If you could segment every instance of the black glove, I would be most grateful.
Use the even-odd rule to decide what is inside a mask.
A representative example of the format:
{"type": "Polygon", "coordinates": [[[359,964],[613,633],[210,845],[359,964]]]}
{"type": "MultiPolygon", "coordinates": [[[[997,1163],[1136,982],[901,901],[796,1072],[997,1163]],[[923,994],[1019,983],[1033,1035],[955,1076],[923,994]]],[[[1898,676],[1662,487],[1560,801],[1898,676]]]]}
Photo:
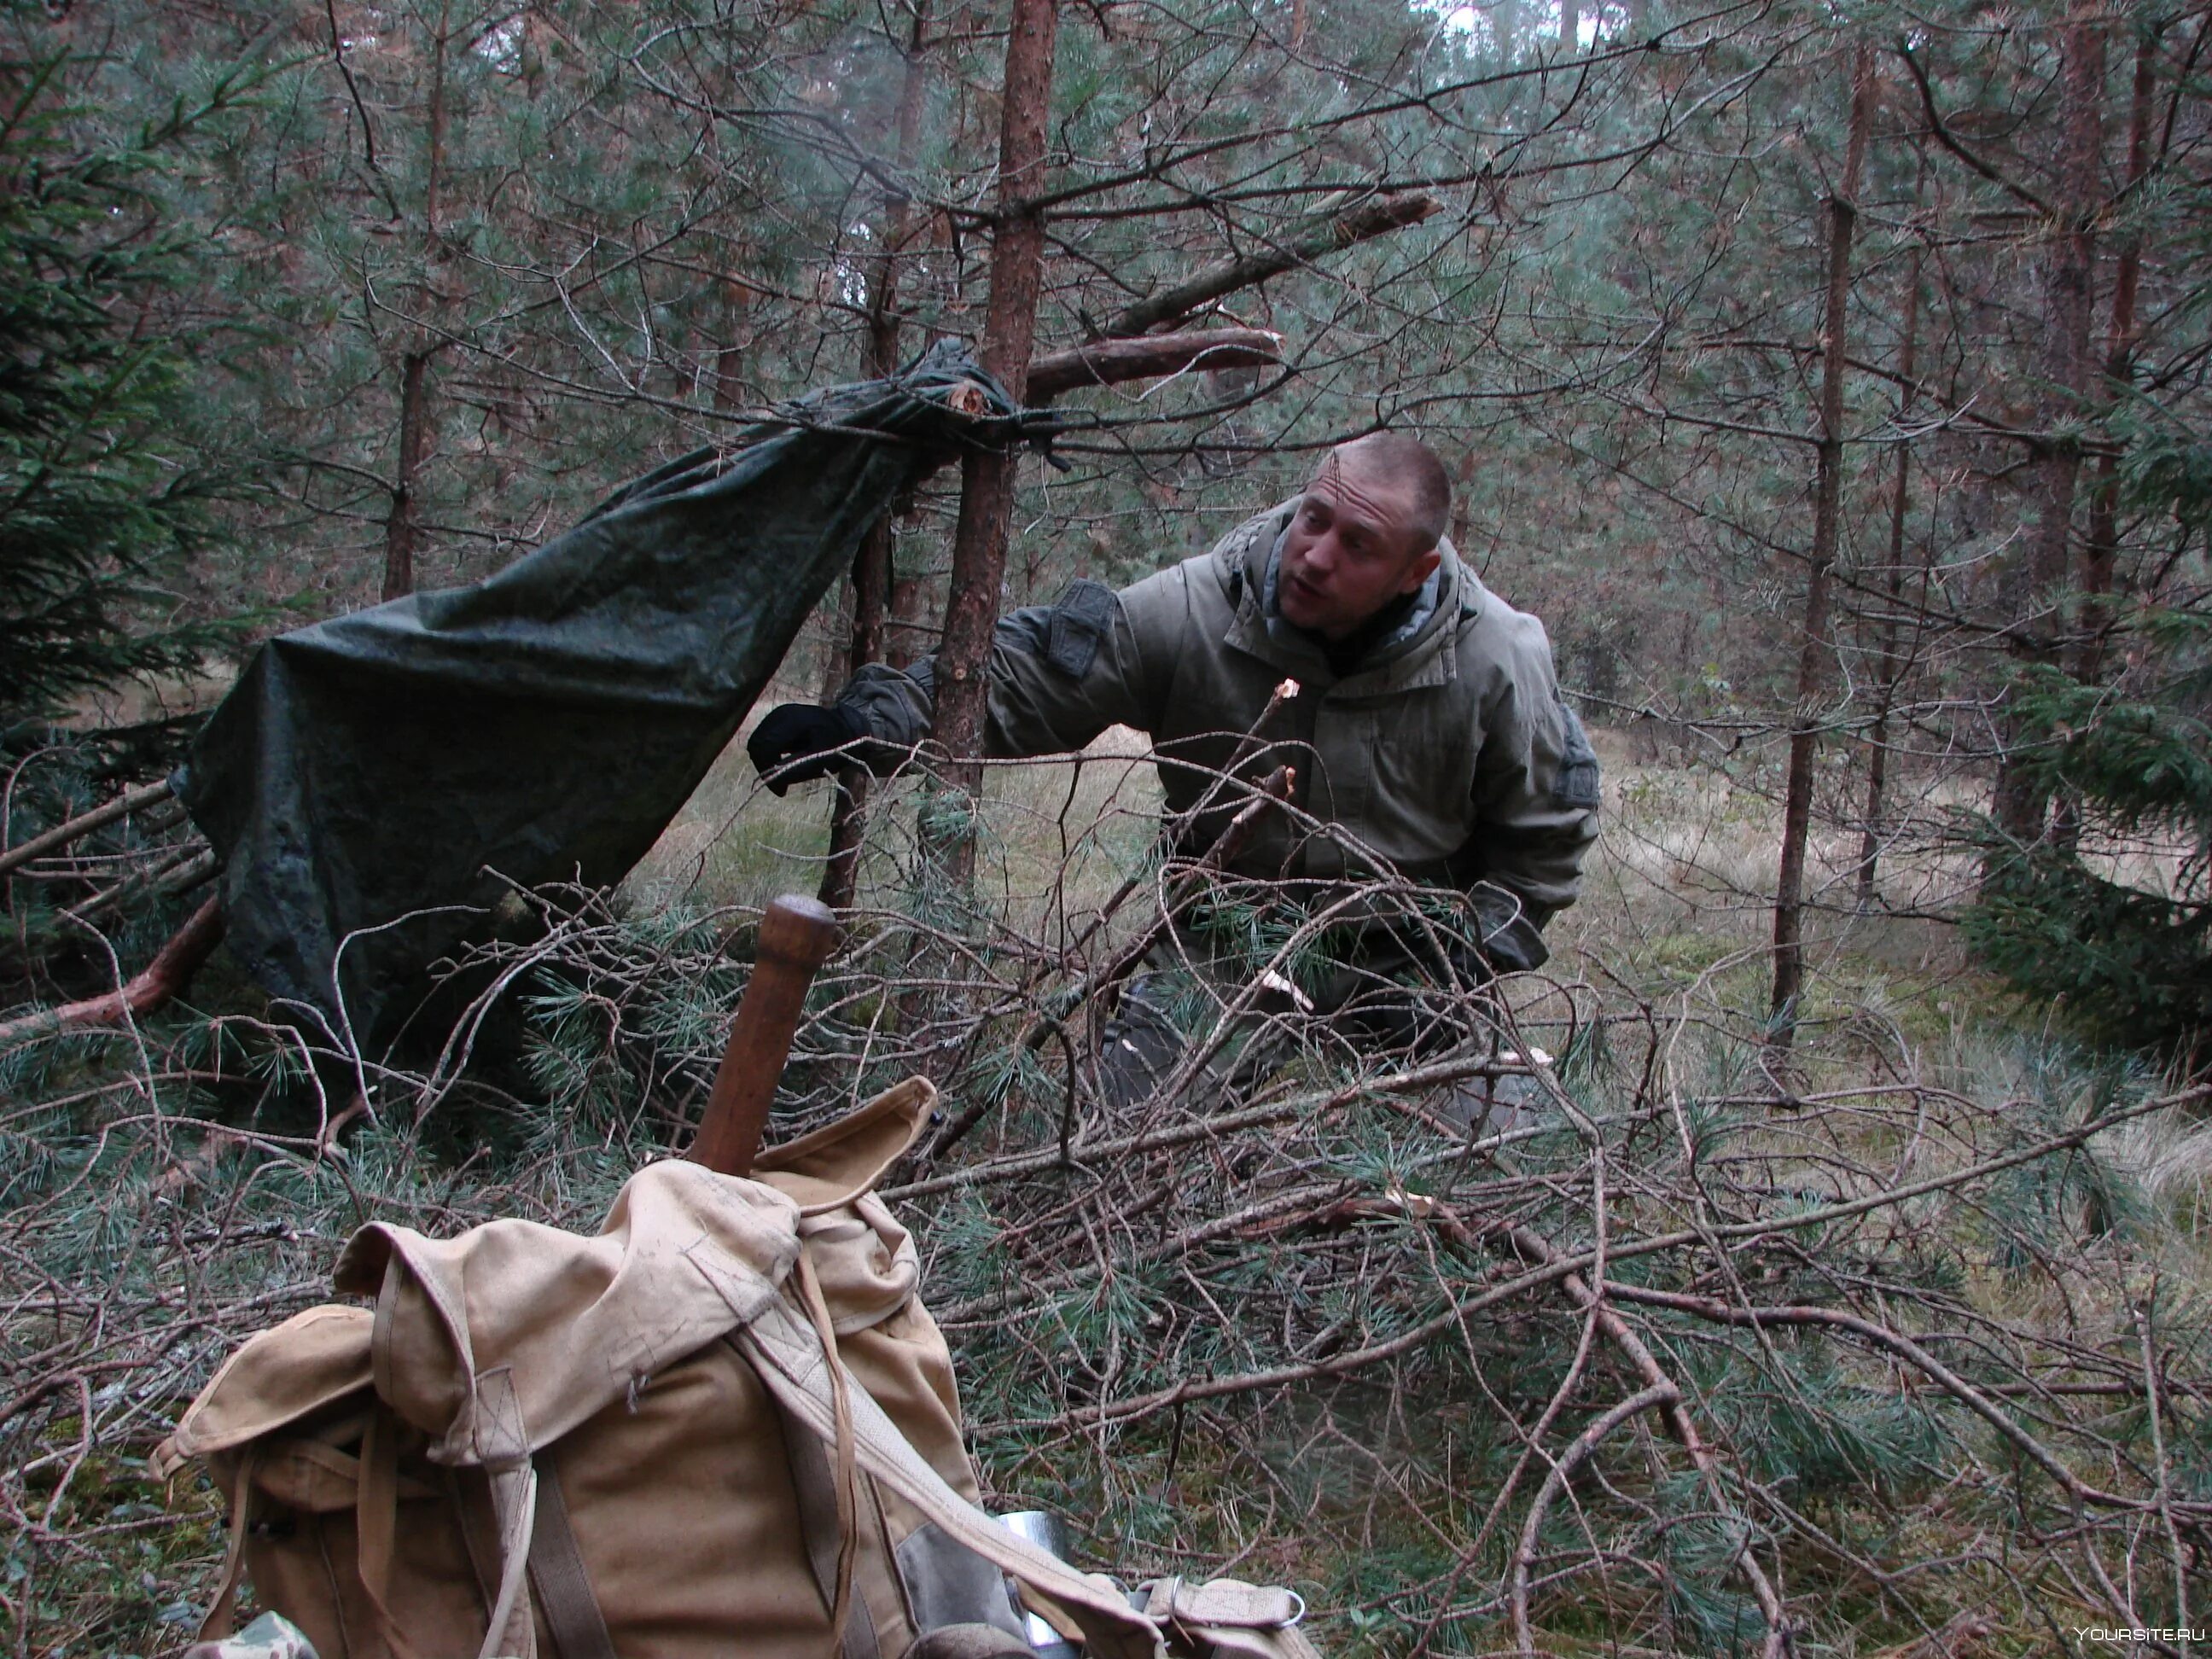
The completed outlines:
{"type": "Polygon", "coordinates": [[[772,793],[781,797],[791,785],[827,775],[842,763],[834,751],[865,735],[860,719],[848,709],[788,702],[772,710],[761,720],[748,741],[748,755],[772,793]]]}

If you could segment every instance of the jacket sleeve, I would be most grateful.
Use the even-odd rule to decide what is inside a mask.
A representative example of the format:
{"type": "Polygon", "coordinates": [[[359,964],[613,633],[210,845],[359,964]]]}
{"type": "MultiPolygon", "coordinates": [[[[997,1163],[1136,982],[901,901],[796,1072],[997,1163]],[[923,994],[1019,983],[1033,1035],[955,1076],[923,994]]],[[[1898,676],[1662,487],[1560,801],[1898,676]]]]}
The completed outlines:
{"type": "MultiPolygon", "coordinates": [[[[1124,604],[1182,573],[1171,568],[1120,595],[1093,580],[1078,580],[1050,606],[1029,607],[1009,613],[997,623],[989,664],[985,751],[990,757],[1010,758],[1078,750],[1117,722],[1150,732],[1156,722],[1157,698],[1168,683],[1166,641],[1141,638],[1131,614],[1150,617],[1164,609],[1159,604],[1124,604]]],[[[862,667],[837,701],[877,742],[868,763],[884,772],[901,763],[927,737],[933,716],[936,668],[933,656],[900,671],[880,664],[862,667]]]]}
{"type": "Polygon", "coordinates": [[[1558,689],[1548,640],[1534,618],[1516,616],[1486,709],[1486,740],[1477,763],[1474,792],[1476,828],[1461,858],[1485,932],[1484,952],[1496,971],[1516,971],[1540,966],[1550,955],[1540,933],[1553,915],[1579,897],[1583,858],[1597,836],[1601,786],[1598,762],[1579,720],[1558,689]]]}

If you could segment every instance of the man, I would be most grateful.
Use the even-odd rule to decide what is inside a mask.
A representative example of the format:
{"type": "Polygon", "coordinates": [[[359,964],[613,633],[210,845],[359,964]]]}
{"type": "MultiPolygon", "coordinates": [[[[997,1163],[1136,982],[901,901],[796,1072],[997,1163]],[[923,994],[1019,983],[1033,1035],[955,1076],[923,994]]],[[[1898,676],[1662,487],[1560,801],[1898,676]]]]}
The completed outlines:
{"type": "MultiPolygon", "coordinates": [[[[1116,592],[1079,580],[1052,606],[1018,610],[999,623],[989,670],[987,752],[1012,757],[1078,750],[1116,722],[1148,732],[1181,851],[1203,849],[1249,795],[1221,778],[1254,779],[1285,763],[1297,769],[1292,810],[1269,814],[1230,864],[1235,873],[1283,884],[1310,907],[1349,884],[1389,871],[1468,896],[1474,926],[1442,962],[1432,927],[1377,922],[1344,957],[1344,969],[1310,1000],[1322,1013],[1346,1012],[1395,1039],[1419,1041],[1413,1004],[1376,991],[1411,979],[1529,969],[1547,959],[1542,927],[1578,895],[1583,854],[1596,833],[1599,768],[1578,721],[1560,696],[1542,625],[1490,593],[1446,539],[1451,485],[1435,454],[1412,436],[1381,432],[1328,453],[1302,495],[1243,523],[1211,550],[1116,592]]],[[[828,772],[848,744],[872,762],[896,758],[925,737],[933,709],[933,662],[862,668],[830,709],[786,704],[762,720],[749,750],[773,789],[828,772]]]]}

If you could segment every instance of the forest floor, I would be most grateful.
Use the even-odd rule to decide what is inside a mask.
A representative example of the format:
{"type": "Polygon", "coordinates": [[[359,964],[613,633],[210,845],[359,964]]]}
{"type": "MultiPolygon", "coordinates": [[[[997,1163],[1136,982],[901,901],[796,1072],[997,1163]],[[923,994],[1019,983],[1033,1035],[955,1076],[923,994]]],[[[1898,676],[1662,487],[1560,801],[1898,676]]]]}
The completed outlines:
{"type": "MultiPolygon", "coordinates": [[[[1894,854],[1873,914],[1852,902],[1855,840],[1817,847],[1816,989],[1788,1056],[1765,1039],[1771,804],[1604,733],[1607,822],[1583,902],[1553,926],[1554,962],[1485,1008],[1488,1065],[1540,1047],[1540,1122],[1468,1145],[1449,1118],[1468,1076],[1346,1052],[1317,1030],[1229,1098],[1200,1070],[1131,1112],[1108,1109],[1040,1036],[1156,911],[1163,878],[1147,864],[1157,794],[1135,738],[1114,732],[1072,763],[994,769],[978,921],[913,882],[905,792],[878,808],[854,947],[824,976],[790,1078],[792,1122],[811,1122],[926,1065],[968,1136],[896,1176],[890,1199],[922,1245],[925,1293],[952,1340],[976,1451],[993,1499],[1069,1516],[1080,1561],[1127,1576],[1220,1572],[1296,1584],[1325,1652],[1758,1653],[1785,1626],[1796,1652],[1887,1656],[2075,1651],[2071,1626],[2203,1622],[2212,1501],[2212,1116],[2171,1078],[2071,1046],[1970,968],[1935,901],[1963,871],[1894,854]]],[[[370,1218],[444,1231],[501,1213],[591,1228],[627,1174],[678,1136],[737,986],[731,931],[775,892],[814,889],[828,786],[769,797],[733,746],[613,903],[568,899],[508,1018],[487,1022],[473,1071],[386,1073],[375,1115],[337,1134],[340,1098],[221,969],[143,1030],[45,1041],[0,1071],[0,1627],[13,1654],[157,1653],[188,1636],[222,1558],[221,1497],[191,1475],[162,1491],[145,1460],[184,1402],[237,1340],[324,1297],[337,1247],[370,1218]]],[[[1254,948],[1294,969],[1300,944],[1259,911],[1254,948]]],[[[1234,991],[1199,987],[1191,1025],[1205,1030],[1234,991]]]]}

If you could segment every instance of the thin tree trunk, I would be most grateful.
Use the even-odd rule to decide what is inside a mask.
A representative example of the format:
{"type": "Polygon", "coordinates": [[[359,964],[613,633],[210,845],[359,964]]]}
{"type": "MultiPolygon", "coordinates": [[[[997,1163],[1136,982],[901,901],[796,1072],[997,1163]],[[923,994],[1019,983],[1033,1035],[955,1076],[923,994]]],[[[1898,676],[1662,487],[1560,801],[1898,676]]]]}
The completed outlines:
{"type": "MultiPolygon", "coordinates": [[[[2050,434],[2035,465],[2038,515],[2021,573],[2013,618],[2014,654],[2025,663],[2056,663],[2062,660],[2073,516],[2081,465],[2081,445],[2063,429],[2083,415],[2090,390],[2094,264],[2102,149],[2102,104],[2107,22],[2095,0],[2080,0],[2059,33],[2062,119],[2060,167],[2044,272],[2043,378],[2049,389],[2039,424],[2050,434]]],[[[2021,750],[2026,738],[2016,720],[2009,720],[1994,796],[1994,817],[2001,831],[2016,848],[2033,845],[2046,833],[2048,792],[2027,773],[2021,750]]]]}
{"type": "MultiPolygon", "coordinates": [[[[2118,454],[2109,447],[2098,461],[2079,578],[2082,598],[2081,635],[2074,672],[2087,684],[2101,675],[2112,626],[2118,546],[2118,454]]],[[[2109,410],[2132,375],[2137,331],[2136,307],[2141,268],[2142,240],[2139,231],[2130,229],[2119,246],[2116,261],[2105,375],[2104,406],[2109,410]]],[[[2138,40],[2131,97],[2125,191],[2138,190],[2148,170],[2150,122],[2156,88],[2155,60],[2158,34],[2147,31],[2138,40]]]]}
{"type": "Polygon", "coordinates": [[[726,278],[720,285],[718,331],[720,337],[714,361],[713,407],[719,412],[732,412],[744,408],[749,401],[744,386],[745,336],[749,331],[752,295],[748,286],[738,281],[726,278]]]}
{"type": "MultiPolygon", "coordinates": [[[[1041,215],[1024,207],[1042,189],[1058,0],[1014,0],[1003,86],[998,198],[981,362],[1018,403],[1025,394],[1042,278],[1045,227],[1041,215]]],[[[955,537],[943,646],[937,659],[935,712],[932,735],[948,757],[944,781],[975,801],[981,792],[987,663],[998,611],[1018,460],[1016,454],[972,451],[963,459],[962,501],[955,537]]],[[[955,822],[927,838],[956,893],[972,888],[975,838],[973,822],[955,822]]]]}
{"type": "MultiPolygon", "coordinates": [[[[840,679],[884,657],[886,612],[892,584],[895,535],[891,515],[887,514],[869,530],[856,554],[851,578],[850,627],[840,679]]],[[[888,376],[899,366],[901,327],[896,306],[898,262],[909,231],[911,200],[901,191],[888,197],[881,245],[868,270],[869,307],[866,371],[872,377],[888,376]]],[[[826,860],[817,896],[832,909],[848,908],[854,897],[860,848],[865,834],[869,775],[864,766],[848,763],[837,775],[826,860]]],[[[894,175],[902,180],[913,160],[925,83],[921,68],[930,13],[929,0],[920,0],[903,69],[896,124],[894,175]]]]}
{"type": "Polygon", "coordinates": [[[403,359],[398,465],[386,526],[385,559],[381,597],[386,602],[414,592],[416,583],[415,556],[418,540],[417,507],[427,421],[426,373],[429,353],[426,349],[409,352],[403,359]]]}
{"type": "Polygon", "coordinates": [[[1579,46],[1580,10],[1576,0],[1561,0],[1560,9],[1559,43],[1569,52],[1577,52],[1579,46]]]}
{"type": "MultiPolygon", "coordinates": [[[[1886,608],[1877,653],[1882,671],[1875,714],[1869,730],[1866,804],[1856,881],[1856,899],[1861,910],[1871,909],[1875,902],[1885,806],[1890,719],[1906,669],[1899,657],[1905,533],[1910,506],[1911,447],[1901,442],[1897,448],[1891,501],[1887,565],[1885,581],[1886,608]]],[[[1899,371],[1903,390],[1898,415],[1900,423],[1909,416],[1915,402],[1917,337],[1924,248],[1916,244],[1910,259],[1899,371]]],[[[1924,155],[1920,176],[1925,182],[1924,155]]],[[[1916,207],[1921,192],[1916,185],[1916,207]]]]}
{"type": "Polygon", "coordinates": [[[424,230],[426,244],[434,251],[439,233],[441,180],[447,131],[447,113],[445,91],[450,23],[450,0],[442,0],[433,52],[432,82],[428,100],[428,118],[424,230]]]}
{"type": "MultiPolygon", "coordinates": [[[[387,516],[381,598],[387,602],[415,591],[420,484],[428,422],[427,368],[434,349],[425,335],[402,357],[398,461],[387,516]]],[[[441,190],[447,134],[445,83],[451,5],[441,4],[433,51],[426,140],[422,249],[426,276],[439,261],[441,190]]],[[[418,305],[428,301],[428,291],[417,296],[418,305]]]]}
{"type": "Polygon", "coordinates": [[[1779,874],[1775,909],[1771,1032],[1776,1047],[1786,1048],[1793,1040],[1802,985],[1802,902],[1821,696],[1826,678],[1830,578],[1838,547],[1844,450],[1843,431],[1850,254],[1856,226],[1856,204],[1875,100],[1872,51],[1863,44],[1854,49],[1850,125],[1842,178],[1827,199],[1828,251],[1814,530],[1799,664],[1796,714],[1790,746],[1779,874]]]}

